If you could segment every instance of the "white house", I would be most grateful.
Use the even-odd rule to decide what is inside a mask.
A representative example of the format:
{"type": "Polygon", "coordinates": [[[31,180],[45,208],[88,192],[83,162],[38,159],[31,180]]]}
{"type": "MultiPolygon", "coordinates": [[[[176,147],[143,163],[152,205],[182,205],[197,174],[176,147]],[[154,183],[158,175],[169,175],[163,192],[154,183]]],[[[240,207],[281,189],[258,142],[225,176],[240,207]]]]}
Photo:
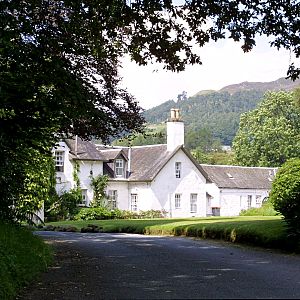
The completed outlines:
{"type": "Polygon", "coordinates": [[[206,173],[210,183],[206,183],[206,190],[210,197],[210,204],[212,209],[211,214],[213,215],[228,216],[237,216],[243,210],[253,207],[260,207],[263,201],[268,197],[272,182],[278,168],[254,167],[228,166],[224,165],[209,165],[201,164],[201,166],[206,173]]]}
{"type": "Polygon", "coordinates": [[[260,206],[263,198],[267,196],[270,189],[274,168],[250,168],[227,166],[218,166],[200,165],[184,147],[184,124],[180,118],[178,109],[171,109],[171,119],[167,123],[167,144],[132,147],[109,147],[82,140],[78,138],[71,140],[64,140],[53,150],[55,158],[57,183],[56,188],[58,193],[69,190],[75,183],[73,174],[76,168],[82,191],[83,199],[82,205],[88,206],[93,198],[93,191],[91,185],[91,177],[105,174],[109,176],[107,192],[112,207],[130,211],[161,210],[166,211],[169,217],[202,217],[214,215],[231,216],[238,215],[241,209],[254,206],[260,206]]]}

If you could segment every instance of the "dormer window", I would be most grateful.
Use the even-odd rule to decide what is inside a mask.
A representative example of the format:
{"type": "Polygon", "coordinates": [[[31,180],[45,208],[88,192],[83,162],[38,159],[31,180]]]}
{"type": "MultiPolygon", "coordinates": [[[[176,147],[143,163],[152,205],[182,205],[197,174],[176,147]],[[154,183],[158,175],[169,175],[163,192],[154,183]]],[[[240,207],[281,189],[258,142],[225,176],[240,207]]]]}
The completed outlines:
{"type": "Polygon", "coordinates": [[[124,177],[124,160],[122,159],[116,159],[115,164],[115,171],[116,177],[124,177]]]}
{"type": "Polygon", "coordinates": [[[64,172],[64,151],[55,151],[55,170],[58,172],[64,172]]]}

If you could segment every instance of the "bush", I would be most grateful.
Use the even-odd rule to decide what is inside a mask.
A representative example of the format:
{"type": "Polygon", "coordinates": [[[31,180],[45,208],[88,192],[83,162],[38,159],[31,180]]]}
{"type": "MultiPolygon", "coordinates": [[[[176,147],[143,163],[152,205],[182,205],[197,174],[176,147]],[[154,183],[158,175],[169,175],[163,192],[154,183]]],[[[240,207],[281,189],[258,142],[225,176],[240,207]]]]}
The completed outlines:
{"type": "Polygon", "coordinates": [[[284,164],[279,170],[272,185],[272,189],[270,195],[270,200],[273,204],[276,211],[280,212],[283,216],[288,226],[288,231],[291,236],[296,237],[299,241],[300,237],[300,159],[291,159],[284,164]]]}
{"type": "Polygon", "coordinates": [[[82,201],[82,195],[80,190],[78,189],[71,189],[70,191],[66,192],[65,192],[61,195],[57,197],[56,201],[51,205],[49,209],[46,210],[46,217],[47,221],[52,221],[68,219],[73,218],[73,216],[77,214],[79,210],[78,204],[82,201]]]}
{"type": "Polygon", "coordinates": [[[272,203],[271,203],[269,199],[268,201],[264,202],[261,207],[257,208],[251,208],[246,210],[242,210],[239,215],[242,216],[274,216],[278,215],[278,213],[274,208],[272,203]]]}
{"type": "Polygon", "coordinates": [[[157,218],[161,218],[165,217],[165,213],[164,211],[156,210],[152,210],[136,212],[125,210],[118,210],[120,209],[111,210],[107,208],[103,207],[91,207],[87,208],[84,208],[80,209],[79,213],[76,214],[74,218],[76,220],[92,220],[115,219],[144,219],[157,218]]]}
{"type": "Polygon", "coordinates": [[[113,219],[114,217],[114,212],[107,209],[108,208],[100,207],[93,207],[95,208],[90,207],[92,208],[84,208],[80,209],[79,213],[76,214],[74,218],[76,220],[94,220],[113,219]]]}

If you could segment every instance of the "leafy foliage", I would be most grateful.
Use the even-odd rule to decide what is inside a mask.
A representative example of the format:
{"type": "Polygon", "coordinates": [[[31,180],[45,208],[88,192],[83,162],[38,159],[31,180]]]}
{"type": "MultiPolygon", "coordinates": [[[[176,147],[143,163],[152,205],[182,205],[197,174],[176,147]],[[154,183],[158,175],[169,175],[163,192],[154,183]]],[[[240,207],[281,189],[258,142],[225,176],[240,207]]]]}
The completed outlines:
{"type": "Polygon", "coordinates": [[[205,148],[206,146],[211,147],[212,143],[219,141],[224,145],[230,145],[238,129],[240,115],[244,112],[254,109],[261,99],[263,95],[262,91],[250,90],[252,91],[239,91],[233,94],[226,92],[212,92],[205,94],[201,94],[190,97],[187,100],[175,103],[171,100],[144,112],[146,121],[150,123],[159,123],[165,121],[169,116],[171,108],[177,107],[180,109],[182,117],[186,125],[186,139],[189,148],[194,149],[198,146],[205,148]],[[200,145],[205,142],[207,145],[200,145]],[[204,138],[203,142],[200,139],[204,138]]]}
{"type": "Polygon", "coordinates": [[[152,210],[136,212],[124,210],[115,209],[113,210],[103,207],[96,207],[92,208],[82,208],[79,212],[75,217],[74,219],[77,220],[93,220],[116,219],[139,219],[158,218],[162,218],[166,216],[166,212],[158,210],[152,210]]]}
{"type": "Polygon", "coordinates": [[[106,207],[108,204],[108,197],[106,194],[105,190],[107,186],[109,178],[108,175],[99,175],[96,177],[92,177],[91,175],[91,185],[93,189],[94,197],[91,203],[91,206],[94,207],[106,207]]]}
{"type": "Polygon", "coordinates": [[[35,236],[28,230],[19,226],[15,226],[10,224],[6,224],[0,223],[0,299],[15,299],[20,289],[38,276],[41,272],[46,270],[52,260],[52,254],[48,245],[45,244],[39,237],[35,236]]]}
{"type": "Polygon", "coordinates": [[[261,207],[257,208],[255,208],[253,207],[246,210],[242,210],[239,215],[242,216],[274,216],[278,215],[278,212],[274,210],[273,204],[272,204],[270,200],[269,200],[265,202],[264,202],[261,207]]]}
{"type": "MultiPolygon", "coordinates": [[[[86,139],[93,137],[106,142],[110,136],[117,136],[122,132],[140,131],[144,119],[140,115],[141,110],[131,95],[119,85],[118,67],[122,56],[127,55],[141,66],[153,61],[165,64],[165,68],[174,71],[183,71],[187,64],[201,63],[200,56],[193,51],[195,42],[201,47],[211,40],[215,41],[228,37],[236,41],[243,41],[242,49],[247,52],[254,47],[256,34],[265,34],[272,39],[271,46],[290,49],[299,57],[300,51],[298,18],[300,8],[296,1],[265,2],[247,1],[239,4],[230,0],[223,1],[203,1],[200,6],[198,1],[187,1],[183,6],[174,6],[170,0],[138,1],[105,1],[3,0],[0,4],[0,14],[2,23],[0,35],[0,101],[0,159],[1,173],[0,180],[2,217],[14,219],[14,214],[9,210],[21,194],[25,192],[26,180],[31,180],[27,175],[26,162],[31,160],[33,151],[37,150],[42,155],[48,153],[61,134],[68,135],[77,135],[86,139]]],[[[295,78],[300,72],[292,62],[288,72],[289,77],[295,78]]]]}
{"type": "Polygon", "coordinates": [[[295,158],[286,162],[279,170],[272,185],[272,189],[270,195],[270,199],[273,204],[275,209],[282,214],[285,220],[288,225],[289,232],[292,238],[297,238],[298,242],[300,239],[300,158],[295,158]]]}
{"type": "Polygon", "coordinates": [[[300,110],[295,106],[293,92],[281,92],[271,92],[267,93],[258,108],[248,113],[242,114],[240,122],[240,127],[233,143],[233,148],[235,152],[235,158],[238,164],[249,166],[269,166],[273,167],[282,165],[288,159],[294,157],[299,157],[300,153],[300,110]]]}

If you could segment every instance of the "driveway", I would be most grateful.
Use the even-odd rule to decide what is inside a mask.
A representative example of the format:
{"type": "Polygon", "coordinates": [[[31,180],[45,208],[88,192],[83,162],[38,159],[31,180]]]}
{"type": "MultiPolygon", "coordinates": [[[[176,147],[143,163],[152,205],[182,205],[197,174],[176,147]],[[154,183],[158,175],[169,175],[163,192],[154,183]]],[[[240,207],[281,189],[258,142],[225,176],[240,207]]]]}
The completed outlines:
{"type": "Polygon", "coordinates": [[[147,236],[128,234],[92,234],[48,232],[37,233],[54,246],[56,250],[55,263],[37,282],[29,287],[17,299],[135,299],[182,299],[195,298],[199,299],[254,298],[300,298],[300,257],[273,252],[269,250],[262,250],[232,245],[226,243],[196,240],[185,238],[147,236]]]}

